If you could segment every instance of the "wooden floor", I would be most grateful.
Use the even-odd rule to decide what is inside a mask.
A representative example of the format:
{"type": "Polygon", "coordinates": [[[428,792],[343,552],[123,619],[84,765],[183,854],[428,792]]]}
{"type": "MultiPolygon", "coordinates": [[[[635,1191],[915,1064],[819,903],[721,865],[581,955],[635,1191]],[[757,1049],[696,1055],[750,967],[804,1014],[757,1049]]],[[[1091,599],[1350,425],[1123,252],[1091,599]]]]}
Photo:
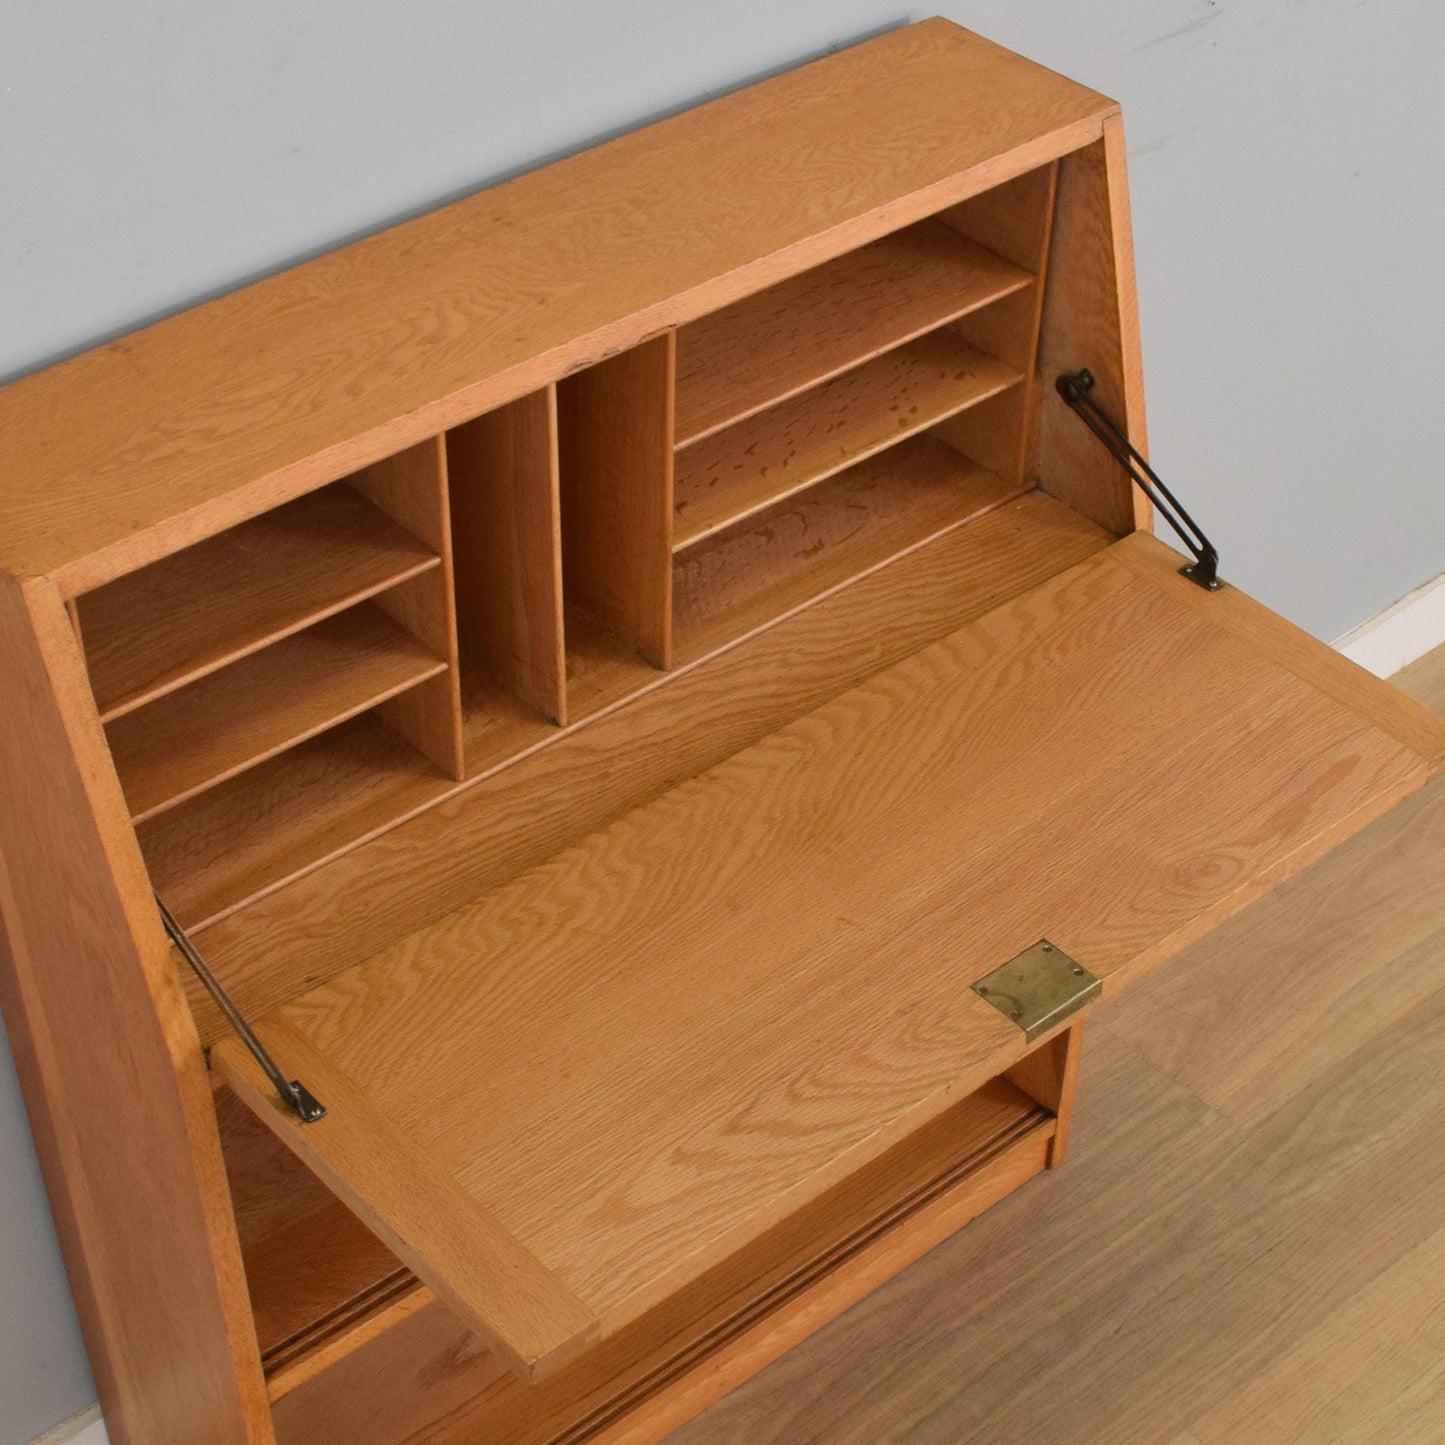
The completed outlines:
{"type": "MultiPolygon", "coordinates": [[[[668,1445],[876,1445],[896,1441],[999,1445],[1438,1445],[1445,1440],[1445,782],[1444,778],[1098,1014],[1090,1025],[1070,1157],[1062,1171],[1036,1179],[863,1303],[672,1436],[668,1445]]],[[[1445,713],[1445,648],[1396,677],[1408,691],[1445,713]]]]}

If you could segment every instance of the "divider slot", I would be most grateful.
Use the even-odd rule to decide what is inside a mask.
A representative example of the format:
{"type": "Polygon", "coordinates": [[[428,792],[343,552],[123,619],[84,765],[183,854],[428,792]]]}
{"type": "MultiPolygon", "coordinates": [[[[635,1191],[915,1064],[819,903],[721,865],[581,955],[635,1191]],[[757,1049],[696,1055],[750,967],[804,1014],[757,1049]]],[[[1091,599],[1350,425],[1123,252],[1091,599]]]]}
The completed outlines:
{"type": "Polygon", "coordinates": [[[675,338],[668,332],[564,379],[557,387],[559,413],[563,567],[568,608],[569,687],[575,712],[582,715],[649,681],[648,669],[671,667],[671,576],[675,338]]]}
{"type": "Polygon", "coordinates": [[[562,725],[566,720],[562,634],[561,563],[557,481],[557,417],[554,391],[548,386],[449,431],[446,442],[450,482],[458,634],[462,661],[469,771],[474,769],[473,744],[482,736],[508,735],[528,720],[507,697],[509,693],[546,720],[562,725]]]}

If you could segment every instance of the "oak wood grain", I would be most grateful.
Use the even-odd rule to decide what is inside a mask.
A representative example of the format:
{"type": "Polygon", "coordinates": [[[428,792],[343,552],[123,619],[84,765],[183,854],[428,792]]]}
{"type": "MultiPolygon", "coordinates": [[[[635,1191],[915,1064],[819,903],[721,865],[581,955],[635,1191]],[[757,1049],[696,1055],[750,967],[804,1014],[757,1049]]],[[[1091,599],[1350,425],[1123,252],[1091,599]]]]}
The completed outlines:
{"type": "Polygon", "coordinates": [[[454,787],[436,767],[373,715],[365,713],[140,823],[136,831],[152,881],[184,928],[201,929],[246,900],[260,896],[391,827],[448,794],[454,787]]]}
{"type": "Polygon", "coordinates": [[[812,390],[713,435],[679,454],[675,487],[674,551],[679,551],[1021,381],[1023,373],[946,331],[928,333],[812,390]]]}
{"type": "Polygon", "coordinates": [[[677,442],[683,447],[1030,283],[1033,273],[1004,259],[937,220],[928,220],[890,235],[688,325],[678,333],[677,442]]]}
{"type": "Polygon", "coordinates": [[[1019,489],[979,467],[932,436],[921,435],[906,440],[678,555],[674,571],[674,628],[677,659],[695,661],[859,578],[951,529],[969,523],[1018,494],[1019,489]]]}
{"type": "MultiPolygon", "coordinates": [[[[217,915],[221,921],[204,932],[207,957],[244,1008],[260,1014],[304,988],[302,981],[328,977],[531,866],[624,812],[1009,598],[1044,581],[1106,545],[1108,535],[1040,494],[1030,494],[981,517],[728,650],[708,664],[651,676],[626,708],[601,710],[564,731],[536,723],[525,742],[504,739],[496,765],[424,812],[348,851],[329,832],[322,840],[335,854],[312,853],[304,809],[277,836],[298,846],[276,857],[295,871],[266,876],[264,851],[250,855],[254,868],[238,877],[223,866],[197,902],[198,916],[217,915]],[[307,865],[318,856],[332,856],[323,876],[307,865]]],[[[222,1028],[217,1011],[198,989],[189,994],[207,1042],[222,1028]]]]}
{"type": "Polygon", "coordinates": [[[1087,1014],[1079,1016],[1050,1040],[1035,1049],[1007,1071],[1005,1077],[1027,1095],[1057,1116],[1057,1123],[1049,1145],[1048,1164],[1050,1168],[1060,1168],[1066,1155],[1087,1019],[1087,1014]]]}
{"type": "Polygon", "coordinates": [[[1060,160],[1048,284],[1044,300],[1038,365],[1041,382],[1026,467],[1052,494],[1117,535],[1148,526],[1150,506],[1123,470],[1053,389],[1057,375],[1087,367],[1096,378],[1095,401],[1122,427],[1140,453],[1148,455],[1131,230],[1121,122],[1110,120],[1104,138],[1060,160]]]}
{"type": "Polygon", "coordinates": [[[10,460],[0,496],[0,567],[15,574],[63,574],[65,590],[76,593],[541,386],[567,372],[846,252],[1096,137],[1111,101],[939,19],[895,31],[423,216],[19,381],[0,391],[0,427],[10,460]],[[556,286],[585,268],[589,284],[556,286]]]}
{"type": "Polygon", "coordinates": [[[654,1439],[666,1417],[698,1408],[698,1391],[714,1394],[836,1313],[877,1282],[1041,1168],[1052,1124],[1016,1091],[996,1081],[812,1204],[781,1221],[752,1247],[712,1270],[688,1290],[616,1335],[608,1336],[572,1366],[536,1386],[522,1386],[437,1306],[428,1306],[336,1367],[332,1378],[301,1389],[277,1411],[281,1440],[320,1445],[342,1440],[369,1445],[422,1432],[437,1444],[495,1438],[519,1442],[582,1438],[645,1419],[654,1439]],[[712,1361],[705,1370],[688,1370],[705,1355],[712,1361]]]}
{"type": "Polygon", "coordinates": [[[0,584],[0,670],[9,682],[0,698],[0,1000],[111,1440],[118,1445],[270,1445],[272,1434],[201,1051],[175,976],[93,710],[77,641],[56,590],[40,581],[21,587],[7,581],[0,584]]]}
{"type": "Polygon", "coordinates": [[[979,193],[941,213],[939,220],[991,252],[1010,261],[1034,277],[1044,276],[1056,186],[1056,166],[1053,162],[979,193]]]}
{"type": "MultiPolygon", "coordinates": [[[[1229,631],[1177,607],[1137,569],[1171,563],[1126,541],[987,616],[284,1009],[278,1016],[315,1051],[311,1068],[344,1072],[383,1120],[475,1198],[614,1329],[768,1226],[781,1208],[842,1177],[1022,1055],[1021,1037],[967,985],[1043,934],[1117,988],[1308,859],[1337,822],[1421,785],[1427,762],[1229,631]],[[1229,698],[1202,716],[1201,685],[1229,698]],[[475,1058],[489,1060],[485,1078],[466,1088],[475,1058]],[[800,1091],[815,1101],[805,1119],[793,1105],[800,1091]]],[[[353,1179],[351,1199],[375,1228],[398,1202],[353,1179]]],[[[447,1264],[410,1260],[438,1288],[447,1264]]]]}
{"type": "MultiPolygon", "coordinates": [[[[562,723],[566,716],[563,662],[561,553],[557,465],[556,394],[547,387],[451,431],[447,437],[459,635],[464,668],[486,674],[546,718],[562,723]]],[[[473,678],[464,689],[471,695],[480,679],[473,678]]]]}
{"type": "Polygon", "coordinates": [[[1038,373],[1038,350],[1044,297],[1047,291],[1054,210],[1057,197],[1057,162],[976,196],[945,213],[945,219],[1007,256],[1018,259],[1039,278],[1033,286],[956,324],[961,335],[986,351],[1018,366],[1025,373],[1023,386],[948,420],[937,432],[942,439],[1005,478],[1023,481],[1028,472],[1027,457],[1041,385],[1046,384],[1038,373]]]}
{"type": "Polygon", "coordinates": [[[1391,874],[1424,881],[1438,874],[1439,817],[1445,796],[1437,782],[1410,806],[1435,812],[1403,839],[1386,818],[1095,1016],[1070,1163],[1043,1187],[1003,1205],[835,1326],[677,1434],[676,1445],[737,1441],[870,1445],[919,1437],[1004,1445],[1063,1438],[1089,1445],[1153,1439],[1252,1445],[1284,1440],[1432,1441],[1445,1417],[1431,1371],[1445,1340],[1439,1306],[1439,1199],[1445,1176],[1438,1121],[1445,1090],[1437,1060],[1445,1005],[1437,964],[1443,926],[1437,895],[1433,969],[1420,950],[1417,916],[1396,932],[1400,901],[1387,890],[1391,874]],[[1225,1033],[1207,1017],[1244,1024],[1250,1037],[1209,1077],[1224,1109],[1200,1100],[1192,1077],[1151,1063],[1139,1047],[1179,993],[1184,973],[1201,1008],[1186,1024],[1199,1065],[1225,1033]],[[1328,949],[1335,929],[1351,934],[1350,958],[1321,958],[1323,982],[1354,972],[1356,995],[1312,1017],[1307,1047],[1270,1029],[1308,996],[1310,951],[1328,949]],[[1280,1067],[1289,1068],[1291,1088],[1269,1088],[1280,1067]]]}
{"type": "Polygon", "coordinates": [[[266,1046],[324,1102],[328,1114],[317,1122],[302,1125],[280,1100],[252,1056],[237,1040],[225,1039],[211,1051],[212,1066],[248,1106],[334,1190],[354,1206],[362,1203],[368,1220],[402,1261],[425,1270],[435,1291],[527,1381],[544,1378],[576,1356],[598,1332],[597,1317],[495,1219],[403,1135],[391,1133],[364,1093],[284,1021],[272,1019],[263,1037],[266,1046]]]}
{"type": "Polygon", "coordinates": [[[106,736],[133,818],[140,822],[446,669],[446,663],[369,601],[324,620],[107,725],[106,736]]]}
{"type": "Polygon", "coordinates": [[[1205,617],[1356,712],[1434,767],[1445,757],[1445,719],[1429,707],[1335,652],[1233,586],[1209,594],[1178,574],[1178,567],[1187,559],[1151,534],[1138,534],[1114,551],[1119,560],[1196,616],[1205,617]],[[1204,604],[1217,601],[1217,608],[1204,604]]]}
{"type": "MultiPolygon", "coordinates": [[[[1171,553],[1137,532],[1149,510],[1050,396],[1056,365],[1090,365],[1108,405],[1143,446],[1142,396],[1122,128],[1111,104],[937,21],[915,26],[392,231],[0,391],[0,429],[29,491],[0,483],[0,564],[30,579],[17,592],[20,742],[38,714],[69,778],[70,829],[90,873],[52,869],[83,916],[86,879],[105,865],[93,917],[66,921],[64,966],[34,947],[51,878],[18,852],[40,814],[29,779],[0,835],[0,904],[19,928],[6,983],[87,1319],[123,1437],[269,1440],[266,1392],[303,1439],[367,1360],[385,1372],[354,1391],[352,1437],[653,1439],[1045,1164],[1063,1159],[1083,1021],[1033,1051],[966,984],[1044,932],[1103,974],[1111,998],[1421,785],[1445,763],[1445,727],[1235,593],[1184,592],[1171,553]],[[218,567],[229,634],[180,623],[168,658],[97,717],[80,670],[92,602],[156,562],[210,607],[189,543],[221,562],[258,516],[342,475],[421,549],[413,571],[292,566],[300,591],[218,567]],[[94,1147],[136,1074],[161,1087],[136,1142],[168,1183],[179,1163],[184,1284],[201,1323],[187,1354],[151,1281],[118,1301],[117,1239],[155,1268],[160,1223],[107,1232],[86,1210],[152,1196],[94,1147]],[[185,1018],[117,784],[126,783],[154,878],[168,875],[206,929],[203,944],[273,1047],[332,1109],[317,1126],[294,1122],[206,1002],[185,1018]],[[225,1201],[194,1021],[252,1115],[325,1182],[253,1193],[241,1249],[225,1201]],[[124,1053],[83,1022],[57,1048],[48,1033],[104,943],[122,978],[102,996],[151,1014],[124,1053]],[[673,465],[725,502],[673,561],[673,465]],[[963,405],[944,368],[967,345],[997,368],[963,405]],[[263,1392],[238,1263],[268,1303],[263,1392]],[[1001,1106],[1012,1120],[960,1140],[949,1133],[970,1108],[1001,1106]],[[53,1103],[81,1046],[90,1091],[53,1103]],[[459,507],[448,498],[448,454],[475,482],[459,507]],[[305,1230],[276,1242],[287,1201],[310,1209],[305,1230]],[[1019,496],[1040,479],[1070,506],[1019,496]],[[723,480],[741,442],[753,474],[723,480]],[[390,640],[355,648],[358,619],[390,640]]],[[[1159,1169],[1269,1103],[1292,1132],[1258,1141],[1240,1189],[1267,1175],[1303,1195],[1292,1139],[1331,1141],[1341,1103],[1298,1113],[1312,1066],[1297,1025],[1269,1085],[1232,1096],[1185,1048],[1160,1063],[1201,1082],[1159,1169]]],[[[1317,1315],[1340,1300],[1288,1259],[1283,1278],[1317,1315]]],[[[1187,1384],[1176,1437],[1219,1397],[1207,1379],[1187,1384]]],[[[1398,1090],[1415,1068],[1409,1043],[1375,1066],[1398,1090]]],[[[1430,939],[1392,958],[1392,980],[1418,977],[1430,939]]],[[[1388,1005],[1349,1003],[1355,1035],[1388,1005]]],[[[276,1157],[250,1147],[250,1184],[276,1157]]]]}
{"type": "Polygon", "coordinates": [[[377,594],[375,604],[447,665],[446,670],[380,703],[376,711],[379,717],[450,776],[459,780],[464,774],[461,725],[457,627],[453,575],[451,527],[444,438],[434,437],[357,473],[350,484],[435,551],[441,560],[440,567],[377,594]]]}
{"type": "Polygon", "coordinates": [[[568,597],[582,604],[628,648],[658,668],[671,666],[673,466],[672,452],[675,352],[674,333],[670,332],[572,375],[559,385],[564,570],[568,597]]]}
{"type": "Polygon", "coordinates": [[[227,1088],[216,1092],[217,1119],[259,1348],[271,1399],[295,1384],[301,1359],[311,1364],[337,1334],[352,1329],[381,1307],[420,1288],[405,1267],[227,1088]]]}
{"type": "Polygon", "coordinates": [[[393,521],[349,486],[340,484],[312,493],[91,592],[76,601],[92,688],[101,716],[107,721],[415,574],[438,567],[438,548],[393,521]]]}

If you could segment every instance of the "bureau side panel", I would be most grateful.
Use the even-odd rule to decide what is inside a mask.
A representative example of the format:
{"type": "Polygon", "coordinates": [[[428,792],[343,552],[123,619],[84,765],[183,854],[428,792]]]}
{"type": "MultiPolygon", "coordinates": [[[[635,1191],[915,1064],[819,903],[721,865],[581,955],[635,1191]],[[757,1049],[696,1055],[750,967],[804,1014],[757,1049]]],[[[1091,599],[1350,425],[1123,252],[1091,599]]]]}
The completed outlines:
{"type": "Polygon", "coordinates": [[[0,997],[112,1445],[270,1445],[272,1433],[200,1045],[169,957],[84,680],[76,643],[58,592],[43,582],[0,582],[0,887],[6,946],[0,955],[0,997]]]}
{"type": "Polygon", "coordinates": [[[1064,157],[1060,162],[1038,358],[1038,397],[1028,471],[1042,488],[1117,536],[1150,526],[1151,508],[1120,466],[1054,390],[1058,374],[1088,368],[1096,378],[1095,400],[1125,431],[1139,451],[1148,455],[1135,271],[1122,119],[1117,113],[1105,119],[1102,138],[1064,157]]]}

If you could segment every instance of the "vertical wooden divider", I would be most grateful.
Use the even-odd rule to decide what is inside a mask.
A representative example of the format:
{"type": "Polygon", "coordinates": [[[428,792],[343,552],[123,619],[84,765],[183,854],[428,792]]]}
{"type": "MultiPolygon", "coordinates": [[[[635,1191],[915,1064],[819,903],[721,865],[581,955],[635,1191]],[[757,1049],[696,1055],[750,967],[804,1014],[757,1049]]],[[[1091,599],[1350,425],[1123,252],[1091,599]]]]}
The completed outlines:
{"type": "Polygon", "coordinates": [[[557,401],[554,387],[546,387],[455,428],[446,435],[446,451],[450,480],[457,619],[462,665],[505,687],[558,725],[566,723],[557,437],[557,401]]]}
{"type": "Polygon", "coordinates": [[[672,567],[675,334],[670,331],[564,379],[559,385],[564,566],[568,595],[586,607],[626,645],[655,667],[668,668],[672,665],[672,567]]]}
{"type": "Polygon", "coordinates": [[[1007,1071],[1006,1077],[1027,1095],[1056,1115],[1056,1129],[1050,1144],[1046,1166],[1056,1169],[1063,1163],[1067,1149],[1087,1015],[1081,1015],[1075,1022],[1029,1054],[1007,1071]]]}
{"type": "Polygon", "coordinates": [[[945,212],[942,218],[957,230],[1034,273],[1036,283],[961,319],[953,326],[967,341],[1024,372],[1023,383],[932,428],[937,434],[983,466],[1014,483],[1024,481],[1028,440],[1038,396],[1037,355],[1057,181],[1056,161],[985,192],[945,212]]]}
{"type": "Polygon", "coordinates": [[[376,714],[456,780],[463,775],[459,667],[453,584],[452,551],[445,449],[442,438],[436,436],[375,464],[350,478],[350,484],[440,556],[442,564],[374,597],[375,603],[449,664],[448,670],[377,706],[376,714]]]}

